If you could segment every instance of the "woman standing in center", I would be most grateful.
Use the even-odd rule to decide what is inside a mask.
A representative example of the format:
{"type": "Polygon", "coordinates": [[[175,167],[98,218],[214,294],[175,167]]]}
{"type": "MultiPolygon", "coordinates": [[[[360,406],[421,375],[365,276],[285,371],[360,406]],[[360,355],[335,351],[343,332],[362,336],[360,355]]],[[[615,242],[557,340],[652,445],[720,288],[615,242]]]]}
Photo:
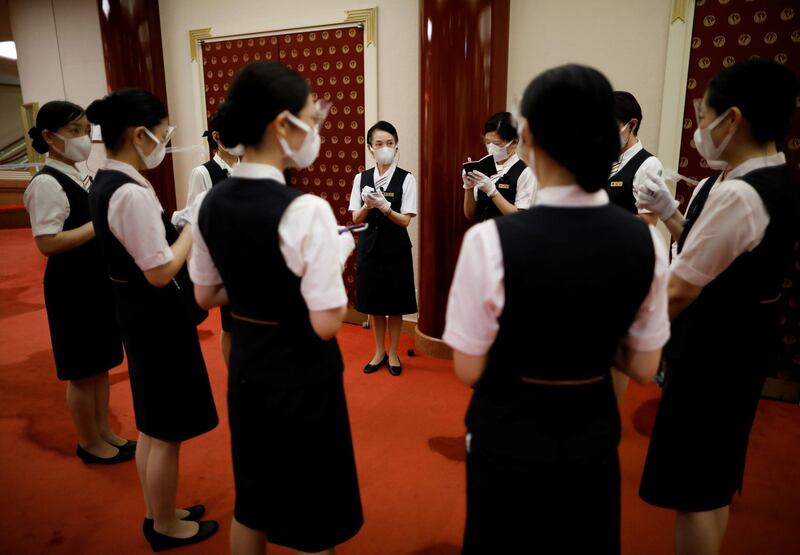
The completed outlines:
{"type": "Polygon", "coordinates": [[[466,415],[467,517],[463,553],[588,553],[608,555],[620,552],[620,472],[617,448],[620,437],[620,420],[610,376],[611,364],[642,383],[655,376],[662,346],[670,335],[667,314],[667,259],[657,230],[612,204],[602,189],[619,148],[611,86],[602,74],[586,66],[566,65],[545,72],[530,83],[523,96],[520,156],[539,180],[538,202],[530,210],[474,225],[465,235],[449,298],[444,339],[453,349],[456,375],[475,389],[466,415]]]}
{"type": "Polygon", "coordinates": [[[217,121],[222,143],[244,147],[244,157],[228,178],[208,192],[199,209],[190,264],[196,297],[203,307],[229,304],[233,323],[228,396],[236,500],[231,531],[231,547],[234,555],[264,554],[267,540],[306,553],[332,554],[335,546],[354,536],[364,523],[342,377],[343,362],[335,336],[344,318],[347,301],[341,270],[354,245],[350,233],[338,235],[334,214],[327,201],[285,186],[283,170],[290,165],[301,169],[313,164],[320,147],[319,129],[327,113],[327,106],[315,105],[306,82],[296,72],[280,64],[257,62],[244,67],[233,81],[226,101],[220,107],[217,121]]]}
{"type": "Polygon", "coordinates": [[[369,148],[376,162],[376,166],[357,175],[354,179],[349,208],[355,224],[366,222],[369,226],[361,235],[357,252],[356,309],[369,315],[375,339],[375,352],[373,358],[363,369],[366,374],[372,373],[387,365],[392,376],[400,376],[402,368],[398,353],[398,345],[403,315],[416,313],[417,309],[413,270],[412,247],[407,228],[416,213],[416,182],[414,176],[397,166],[398,146],[398,134],[394,125],[380,120],[368,130],[367,137],[369,148]],[[385,347],[385,336],[388,320],[389,342],[388,354],[385,347]]]}

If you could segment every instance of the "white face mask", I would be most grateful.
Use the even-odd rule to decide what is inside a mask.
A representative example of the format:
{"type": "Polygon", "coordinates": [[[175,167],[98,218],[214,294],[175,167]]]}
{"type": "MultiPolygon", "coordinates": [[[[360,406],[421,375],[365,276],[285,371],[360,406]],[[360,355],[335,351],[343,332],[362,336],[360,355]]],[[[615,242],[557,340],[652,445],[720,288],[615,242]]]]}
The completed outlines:
{"type": "Polygon", "coordinates": [[[146,133],[156,144],[156,146],[146,157],[143,153],[141,149],[138,145],[134,145],[135,148],[147,169],[152,169],[158,166],[163,160],[166,154],[166,145],[170,140],[175,128],[170,126],[167,131],[166,137],[163,142],[156,137],[149,129],[145,128],[146,133]]]}
{"type": "Polygon", "coordinates": [[[391,165],[395,159],[396,153],[396,148],[386,146],[381,148],[375,149],[370,148],[374,157],[376,161],[379,165],[391,165]]]}
{"type": "Polygon", "coordinates": [[[628,128],[628,124],[627,124],[621,128],[619,133],[620,135],[620,149],[624,149],[629,139],[625,137],[624,133],[627,128],[628,128]]]}
{"type": "Polygon", "coordinates": [[[293,124],[306,132],[306,137],[298,150],[293,151],[283,137],[279,137],[279,141],[286,157],[290,158],[298,169],[304,169],[311,165],[316,159],[319,153],[321,142],[319,133],[316,126],[312,127],[292,114],[287,111],[287,117],[293,124]]]}
{"type": "Polygon", "coordinates": [[[493,156],[495,161],[498,162],[505,160],[509,157],[509,146],[512,144],[509,141],[506,145],[502,146],[491,143],[486,143],[487,152],[493,156]]]}
{"type": "Polygon", "coordinates": [[[68,159],[74,162],[82,162],[88,159],[91,149],[91,139],[89,135],[83,135],[75,138],[63,137],[57,133],[53,133],[55,136],[64,141],[64,150],[62,151],[52,144],[52,148],[68,159]]]}
{"type": "Polygon", "coordinates": [[[719,145],[715,145],[712,138],[711,133],[726,117],[729,113],[731,109],[728,109],[710,124],[704,128],[697,127],[693,137],[697,149],[700,155],[705,158],[710,168],[717,170],[723,170],[728,167],[728,163],[720,158],[734,134],[730,132],[719,145]]]}

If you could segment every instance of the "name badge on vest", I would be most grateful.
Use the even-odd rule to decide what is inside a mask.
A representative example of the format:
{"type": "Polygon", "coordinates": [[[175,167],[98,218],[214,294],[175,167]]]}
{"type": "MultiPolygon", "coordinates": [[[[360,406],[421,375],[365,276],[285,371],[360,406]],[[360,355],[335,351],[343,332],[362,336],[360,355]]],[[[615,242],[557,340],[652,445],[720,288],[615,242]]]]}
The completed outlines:
{"type": "Polygon", "coordinates": [[[504,183],[500,184],[497,184],[497,188],[500,189],[510,189],[510,184],[504,183]]]}
{"type": "Polygon", "coordinates": [[[624,184],[623,181],[614,181],[610,182],[610,187],[623,187],[624,184]]]}
{"type": "Polygon", "coordinates": [[[383,195],[388,198],[392,198],[396,195],[392,192],[384,192],[383,195]]]}

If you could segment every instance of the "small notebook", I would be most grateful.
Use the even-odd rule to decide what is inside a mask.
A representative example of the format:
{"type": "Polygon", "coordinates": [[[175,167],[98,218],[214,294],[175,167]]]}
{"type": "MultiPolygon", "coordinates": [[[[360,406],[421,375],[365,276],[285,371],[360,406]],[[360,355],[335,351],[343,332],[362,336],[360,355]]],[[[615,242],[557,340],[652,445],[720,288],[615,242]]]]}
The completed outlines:
{"type": "Polygon", "coordinates": [[[466,162],[462,164],[463,168],[466,173],[470,173],[477,170],[485,175],[485,176],[490,177],[498,173],[497,167],[493,155],[490,154],[477,161],[466,162]]]}

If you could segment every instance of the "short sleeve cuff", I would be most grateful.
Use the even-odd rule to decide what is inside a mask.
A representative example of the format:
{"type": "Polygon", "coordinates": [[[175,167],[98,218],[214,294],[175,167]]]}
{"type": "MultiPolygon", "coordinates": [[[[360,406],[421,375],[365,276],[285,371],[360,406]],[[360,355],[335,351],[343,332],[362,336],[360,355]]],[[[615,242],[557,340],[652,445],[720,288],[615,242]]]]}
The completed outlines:
{"type": "Polygon", "coordinates": [[[143,271],[147,271],[171,262],[174,258],[174,254],[169,246],[165,246],[162,250],[154,254],[135,260],[138,267],[143,271]]]}
{"type": "Polygon", "coordinates": [[[680,256],[679,255],[670,269],[671,273],[683,280],[697,287],[704,287],[714,279],[714,278],[707,275],[692,268],[681,261],[680,256]]]}
{"type": "Polygon", "coordinates": [[[668,322],[663,326],[654,332],[641,336],[629,334],[626,339],[626,343],[631,349],[643,352],[650,352],[655,351],[661,348],[666,344],[670,337],[670,327],[668,322]]]}
{"type": "Polygon", "coordinates": [[[63,230],[63,226],[53,223],[54,224],[42,225],[36,225],[32,230],[33,237],[37,237],[49,235],[55,235],[59,233],[63,230]]]}
{"type": "Polygon", "coordinates": [[[445,343],[453,349],[471,356],[481,356],[486,354],[492,346],[492,341],[482,341],[470,338],[451,328],[446,328],[442,338],[445,343]]]}
{"type": "Polygon", "coordinates": [[[329,291],[321,294],[307,296],[303,295],[305,301],[308,309],[311,311],[322,311],[336,309],[347,305],[348,299],[343,286],[340,291],[334,292],[329,291]]]}
{"type": "Polygon", "coordinates": [[[214,286],[223,284],[221,277],[217,272],[202,272],[197,269],[194,264],[190,261],[188,267],[190,278],[193,283],[202,286],[214,286]]]}

